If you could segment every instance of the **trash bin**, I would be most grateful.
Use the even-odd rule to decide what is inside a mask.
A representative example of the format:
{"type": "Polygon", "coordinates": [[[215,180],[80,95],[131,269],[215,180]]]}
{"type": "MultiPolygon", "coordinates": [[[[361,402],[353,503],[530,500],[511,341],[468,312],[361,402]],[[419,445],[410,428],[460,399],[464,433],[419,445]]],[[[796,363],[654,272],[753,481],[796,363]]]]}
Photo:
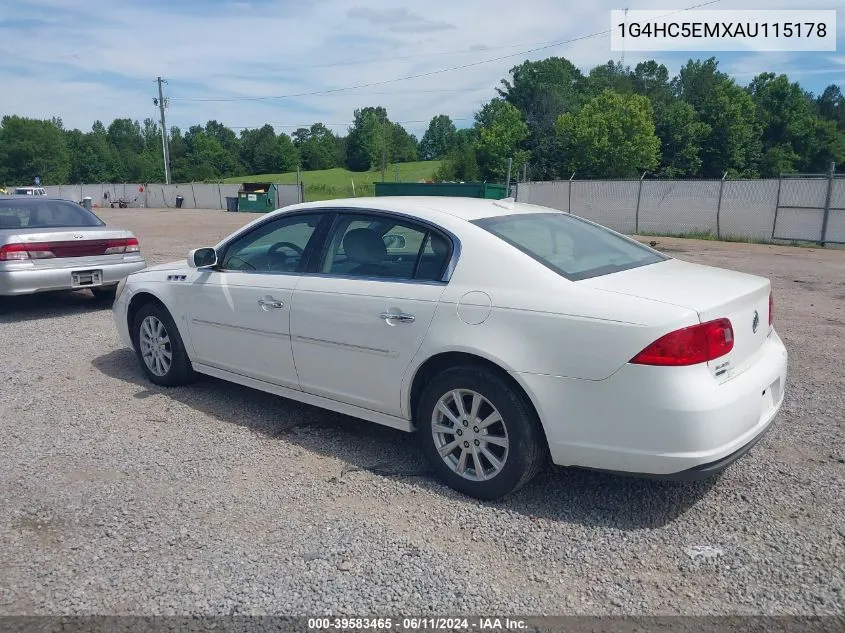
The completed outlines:
{"type": "Polygon", "coordinates": [[[89,196],[87,196],[83,198],[83,205],[86,209],[91,210],[92,210],[92,198],[89,196]]]}
{"type": "Polygon", "coordinates": [[[180,195],[176,195],[176,208],[182,208],[184,197],[180,195]]]}
{"type": "Polygon", "coordinates": [[[238,212],[238,197],[226,197],[226,202],[227,212],[238,212]]]}
{"type": "Polygon", "coordinates": [[[243,212],[268,212],[276,209],[276,185],[272,183],[244,183],[238,193],[238,211],[243,212]]]}

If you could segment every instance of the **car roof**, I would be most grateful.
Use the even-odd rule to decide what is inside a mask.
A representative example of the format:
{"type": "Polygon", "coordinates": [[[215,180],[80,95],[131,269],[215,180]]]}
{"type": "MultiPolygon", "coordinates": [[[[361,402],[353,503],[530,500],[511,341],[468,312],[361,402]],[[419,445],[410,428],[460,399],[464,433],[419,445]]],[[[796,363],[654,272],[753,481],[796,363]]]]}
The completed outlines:
{"type": "Polygon", "coordinates": [[[461,197],[433,196],[386,196],[382,197],[363,197],[331,200],[298,204],[285,208],[286,211],[301,210],[312,208],[328,209],[335,208],[355,208],[390,211],[432,219],[438,214],[444,214],[468,221],[486,218],[531,213],[563,213],[557,210],[539,206],[516,202],[511,199],[495,200],[461,197]]]}

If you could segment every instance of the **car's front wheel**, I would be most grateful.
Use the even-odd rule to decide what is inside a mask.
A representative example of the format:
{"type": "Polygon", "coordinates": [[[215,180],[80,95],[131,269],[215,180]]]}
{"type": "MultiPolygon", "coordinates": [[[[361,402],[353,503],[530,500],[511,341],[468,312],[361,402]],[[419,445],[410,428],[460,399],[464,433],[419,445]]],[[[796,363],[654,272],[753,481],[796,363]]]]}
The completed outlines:
{"type": "Polygon", "coordinates": [[[415,422],[422,448],[438,476],[449,486],[467,495],[486,500],[497,499],[519,489],[534,477],[543,465],[547,454],[545,439],[538,419],[526,397],[499,374],[481,367],[465,366],[448,369],[437,375],[425,388],[420,399],[415,422]]]}
{"type": "Polygon", "coordinates": [[[195,375],[178,330],[170,314],[163,306],[148,302],[140,308],[134,318],[132,332],[136,353],[147,376],[153,383],[164,386],[175,386],[191,382],[195,375]]]}

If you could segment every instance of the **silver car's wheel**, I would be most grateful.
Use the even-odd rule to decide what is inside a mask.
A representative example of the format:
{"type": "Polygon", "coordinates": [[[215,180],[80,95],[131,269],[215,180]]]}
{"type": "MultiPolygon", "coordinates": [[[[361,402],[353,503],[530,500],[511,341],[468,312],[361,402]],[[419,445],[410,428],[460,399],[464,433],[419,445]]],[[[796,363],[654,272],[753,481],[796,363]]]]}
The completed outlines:
{"type": "Polygon", "coordinates": [[[509,438],[506,424],[496,407],[480,393],[467,389],[454,389],[440,397],[432,413],[431,426],[432,437],[439,455],[450,469],[461,477],[470,481],[487,481],[497,476],[506,465],[509,452],[509,438]]]}
{"type": "Polygon", "coordinates": [[[150,372],[157,376],[162,377],[168,373],[171,367],[173,354],[170,338],[163,323],[155,315],[148,315],[141,322],[138,341],[143,360],[150,372]]]}

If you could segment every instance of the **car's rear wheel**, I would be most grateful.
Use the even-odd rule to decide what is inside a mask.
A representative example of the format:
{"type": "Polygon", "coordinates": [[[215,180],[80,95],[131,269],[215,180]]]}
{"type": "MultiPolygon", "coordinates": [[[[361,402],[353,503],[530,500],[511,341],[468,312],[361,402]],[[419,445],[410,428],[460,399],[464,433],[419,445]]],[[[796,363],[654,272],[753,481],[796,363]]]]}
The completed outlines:
{"type": "Polygon", "coordinates": [[[89,288],[95,299],[106,302],[114,302],[116,295],[117,284],[112,285],[89,288]]]}
{"type": "Polygon", "coordinates": [[[547,450],[541,426],[531,406],[524,395],[499,374],[481,367],[464,366],[448,369],[437,375],[425,388],[420,399],[415,420],[419,441],[436,474],[449,486],[467,495],[488,500],[499,498],[519,489],[535,476],[545,461],[547,450]]]}
{"type": "Polygon", "coordinates": [[[178,330],[169,312],[159,304],[147,303],[139,309],[134,319],[132,332],[136,353],[147,376],[153,383],[164,386],[175,386],[191,382],[195,376],[178,330]]]}

